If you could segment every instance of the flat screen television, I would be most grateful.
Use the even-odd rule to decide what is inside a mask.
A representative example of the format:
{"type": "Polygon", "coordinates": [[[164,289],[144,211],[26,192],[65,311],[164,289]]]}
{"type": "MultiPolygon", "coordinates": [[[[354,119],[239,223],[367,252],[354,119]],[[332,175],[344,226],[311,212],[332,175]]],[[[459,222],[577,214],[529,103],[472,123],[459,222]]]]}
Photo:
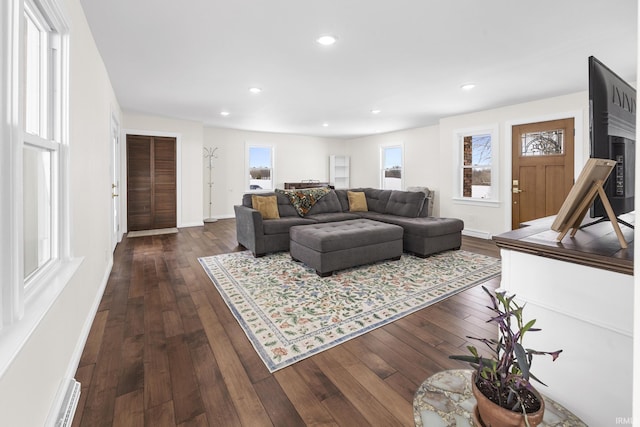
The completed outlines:
{"type": "MultiPolygon", "coordinates": [[[[636,99],[636,90],[592,55],[589,59],[589,93],[590,115],[590,157],[616,160],[616,165],[605,184],[604,190],[617,217],[634,209],[635,143],[636,99]]],[[[590,210],[590,217],[607,217],[604,207],[598,196],[590,210]]]]}

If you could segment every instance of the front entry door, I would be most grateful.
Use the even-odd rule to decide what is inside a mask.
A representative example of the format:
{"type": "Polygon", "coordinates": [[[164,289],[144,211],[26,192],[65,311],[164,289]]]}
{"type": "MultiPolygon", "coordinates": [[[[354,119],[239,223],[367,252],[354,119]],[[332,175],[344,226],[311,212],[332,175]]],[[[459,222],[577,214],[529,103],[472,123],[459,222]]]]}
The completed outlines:
{"type": "Polygon", "coordinates": [[[512,229],[520,228],[521,223],[535,219],[557,214],[573,184],[574,176],[574,118],[519,125],[512,128],[512,229]]]}
{"type": "Polygon", "coordinates": [[[169,228],[176,227],[177,219],[176,204],[176,138],[167,137],[132,135],[127,135],[127,218],[129,231],[169,228]]]}

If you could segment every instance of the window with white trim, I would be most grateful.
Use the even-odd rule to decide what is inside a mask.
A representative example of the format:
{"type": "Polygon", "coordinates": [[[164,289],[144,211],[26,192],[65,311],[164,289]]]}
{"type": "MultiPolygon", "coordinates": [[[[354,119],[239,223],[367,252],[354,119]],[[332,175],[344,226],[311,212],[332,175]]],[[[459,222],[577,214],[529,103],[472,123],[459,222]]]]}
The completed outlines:
{"type": "Polygon", "coordinates": [[[11,254],[11,260],[4,263],[0,277],[0,325],[4,332],[0,336],[2,347],[6,349],[0,356],[0,376],[6,365],[8,356],[25,341],[23,334],[30,333],[68,282],[80,261],[71,259],[69,244],[70,231],[68,209],[68,114],[67,110],[68,90],[68,25],[59,0],[10,0],[14,7],[2,9],[2,34],[7,43],[0,48],[3,58],[11,65],[2,71],[2,79],[11,83],[2,90],[2,104],[11,120],[0,124],[0,131],[7,142],[1,154],[10,158],[0,172],[0,179],[9,184],[2,185],[2,192],[12,208],[3,212],[2,254],[11,254]]]}
{"type": "Polygon", "coordinates": [[[273,147],[269,145],[259,145],[247,144],[247,164],[248,190],[273,190],[274,188],[273,147]]]}
{"type": "Polygon", "coordinates": [[[22,150],[23,192],[23,277],[28,297],[29,290],[37,283],[37,279],[60,257],[60,219],[58,214],[61,179],[62,121],[63,119],[61,93],[62,88],[61,51],[61,34],[49,24],[51,20],[35,2],[29,0],[24,2],[23,44],[24,48],[23,85],[23,145],[22,150]]]}
{"type": "Polygon", "coordinates": [[[482,202],[495,202],[497,198],[497,186],[498,182],[497,175],[498,169],[496,165],[497,154],[497,127],[457,131],[454,137],[457,149],[457,157],[458,166],[455,179],[456,187],[455,195],[457,199],[482,202]]]}
{"type": "Polygon", "coordinates": [[[380,150],[380,162],[381,166],[380,177],[381,185],[379,186],[383,189],[402,190],[403,186],[403,149],[402,145],[381,145],[380,150]]]}

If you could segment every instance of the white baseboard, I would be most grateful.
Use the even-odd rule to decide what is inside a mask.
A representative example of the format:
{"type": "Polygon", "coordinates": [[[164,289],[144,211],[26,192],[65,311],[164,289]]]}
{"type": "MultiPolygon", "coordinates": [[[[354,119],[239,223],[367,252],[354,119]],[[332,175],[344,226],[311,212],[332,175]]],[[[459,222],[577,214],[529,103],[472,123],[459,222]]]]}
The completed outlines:
{"type": "Polygon", "coordinates": [[[467,229],[466,228],[462,230],[462,235],[489,240],[493,237],[492,236],[490,232],[482,231],[467,229]]]}
{"type": "Polygon", "coordinates": [[[109,260],[100,286],[97,292],[91,307],[84,321],[83,327],[71,357],[60,387],[55,398],[48,415],[46,425],[48,427],[56,427],[57,419],[64,404],[68,389],[73,384],[68,381],[74,378],[85,346],[96,314],[102,299],[113,265],[113,255],[109,260]]]}
{"type": "MultiPolygon", "coordinates": [[[[221,215],[214,215],[211,217],[217,220],[226,219],[233,219],[235,218],[235,214],[223,214],[221,215]]],[[[200,225],[202,225],[201,223],[200,225]]]]}
{"type": "Polygon", "coordinates": [[[183,223],[179,224],[178,227],[179,228],[193,227],[202,226],[204,225],[204,221],[192,221],[194,222],[183,223]]]}

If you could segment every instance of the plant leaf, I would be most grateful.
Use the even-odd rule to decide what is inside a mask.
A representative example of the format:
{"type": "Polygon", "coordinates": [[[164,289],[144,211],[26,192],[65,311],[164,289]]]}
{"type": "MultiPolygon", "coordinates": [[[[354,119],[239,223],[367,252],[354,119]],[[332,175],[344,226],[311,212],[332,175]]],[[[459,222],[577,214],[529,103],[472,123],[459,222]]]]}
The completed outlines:
{"type": "Polygon", "coordinates": [[[544,386],[548,386],[547,385],[536,377],[536,376],[531,373],[530,374],[531,379],[535,380],[536,381],[540,384],[544,386]]]}
{"type": "Polygon", "coordinates": [[[476,348],[475,347],[470,345],[471,346],[467,346],[467,348],[472,355],[477,358],[479,357],[479,355],[476,348]]]}
{"type": "Polygon", "coordinates": [[[531,319],[527,324],[523,326],[521,331],[520,332],[520,336],[524,335],[525,333],[526,332],[531,329],[531,327],[535,324],[536,320],[537,319],[531,319]]]}
{"type": "Polygon", "coordinates": [[[478,363],[480,362],[480,358],[475,356],[463,355],[451,355],[450,354],[449,359],[458,360],[471,363],[478,363]]]}
{"type": "Polygon", "coordinates": [[[518,366],[522,372],[523,379],[529,380],[529,370],[530,366],[525,349],[520,343],[516,342],[514,345],[514,352],[516,356],[516,362],[518,366]]]}

